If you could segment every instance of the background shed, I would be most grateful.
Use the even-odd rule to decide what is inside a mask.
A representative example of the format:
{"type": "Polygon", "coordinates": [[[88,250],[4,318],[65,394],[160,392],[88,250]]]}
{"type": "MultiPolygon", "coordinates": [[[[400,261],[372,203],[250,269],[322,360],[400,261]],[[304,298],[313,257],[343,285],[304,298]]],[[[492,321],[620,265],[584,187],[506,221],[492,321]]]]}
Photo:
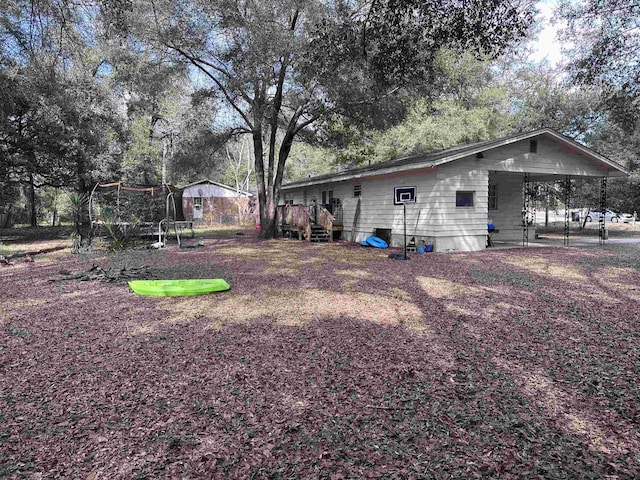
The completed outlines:
{"type": "Polygon", "coordinates": [[[238,191],[232,187],[215,182],[207,179],[203,179],[180,188],[175,194],[177,220],[192,220],[197,223],[210,224],[237,224],[246,223],[249,219],[253,219],[252,212],[253,196],[250,192],[238,191]]]}

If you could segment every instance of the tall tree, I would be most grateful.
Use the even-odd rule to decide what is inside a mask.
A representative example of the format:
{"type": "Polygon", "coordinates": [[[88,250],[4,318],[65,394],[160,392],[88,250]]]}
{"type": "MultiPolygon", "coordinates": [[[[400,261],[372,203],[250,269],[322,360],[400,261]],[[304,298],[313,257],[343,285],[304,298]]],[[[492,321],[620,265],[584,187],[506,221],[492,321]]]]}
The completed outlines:
{"type": "Polygon", "coordinates": [[[558,15],[567,22],[567,27],[563,33],[566,41],[573,45],[569,52],[568,68],[572,80],[582,85],[595,85],[600,89],[603,99],[601,113],[604,118],[599,127],[590,131],[587,139],[589,143],[603,153],[620,162],[633,172],[632,179],[613,181],[610,198],[614,207],[637,211],[640,207],[638,189],[638,167],[640,163],[640,68],[640,2],[625,0],[562,0],[559,6],[558,15]]]}
{"type": "Polygon", "coordinates": [[[231,138],[228,132],[217,130],[214,125],[217,113],[216,102],[216,95],[209,89],[199,89],[191,94],[190,101],[181,111],[175,126],[175,135],[172,139],[169,165],[172,173],[172,182],[178,183],[180,181],[188,183],[200,178],[218,179],[225,167],[224,146],[231,138]]]}
{"type": "Polygon", "coordinates": [[[0,50],[0,81],[4,92],[0,122],[7,142],[1,152],[8,165],[7,181],[20,183],[27,187],[31,205],[31,223],[36,224],[36,189],[42,186],[69,187],[85,193],[105,169],[110,169],[119,159],[118,138],[121,133],[121,125],[113,97],[103,77],[102,62],[96,47],[92,17],[85,11],[76,11],[77,5],[63,0],[45,1],[14,0],[3,4],[0,10],[0,36],[3,40],[0,50]]]}
{"type": "Polygon", "coordinates": [[[135,183],[149,185],[167,181],[166,167],[169,160],[172,145],[181,116],[188,106],[189,83],[184,65],[173,62],[169,59],[134,42],[116,41],[106,38],[106,57],[112,71],[112,82],[115,89],[119,90],[126,108],[129,128],[129,135],[121,175],[123,180],[131,184],[135,183]]]}
{"type": "Polygon", "coordinates": [[[591,84],[598,82],[603,82],[633,94],[640,93],[640,71],[638,67],[640,60],[640,3],[634,0],[562,0],[559,4],[558,15],[568,23],[563,35],[565,40],[569,41],[572,46],[569,52],[571,72],[579,82],[591,84]]]}
{"type": "Polygon", "coordinates": [[[123,25],[122,18],[129,18],[128,23],[120,30],[148,42],[159,51],[172,53],[176,60],[188,62],[194,71],[220,93],[227,111],[226,126],[233,131],[250,134],[252,141],[263,237],[273,237],[276,231],[276,212],[285,165],[295,138],[307,131],[319,128],[321,120],[334,115],[347,115],[365,121],[372,117],[373,107],[383,105],[406,84],[431,77],[435,52],[444,45],[496,54],[525,32],[530,19],[529,12],[516,10],[507,0],[471,0],[464,2],[453,0],[393,0],[338,2],[279,0],[268,2],[250,0],[192,1],[186,9],[183,1],[174,0],[146,0],[131,5],[133,11],[129,12],[118,3],[113,11],[116,24],[123,25]]]}

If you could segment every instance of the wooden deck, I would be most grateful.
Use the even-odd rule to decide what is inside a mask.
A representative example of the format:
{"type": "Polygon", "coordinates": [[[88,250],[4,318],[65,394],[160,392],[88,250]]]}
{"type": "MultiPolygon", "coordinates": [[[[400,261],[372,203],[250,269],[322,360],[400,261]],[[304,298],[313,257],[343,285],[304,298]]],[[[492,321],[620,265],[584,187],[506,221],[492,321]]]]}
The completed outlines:
{"type": "Polygon", "coordinates": [[[342,231],[343,227],[333,214],[329,212],[326,208],[320,205],[287,205],[278,206],[278,214],[277,219],[279,228],[283,235],[291,238],[295,234],[298,239],[316,242],[333,242],[333,232],[338,231],[342,231]]]}

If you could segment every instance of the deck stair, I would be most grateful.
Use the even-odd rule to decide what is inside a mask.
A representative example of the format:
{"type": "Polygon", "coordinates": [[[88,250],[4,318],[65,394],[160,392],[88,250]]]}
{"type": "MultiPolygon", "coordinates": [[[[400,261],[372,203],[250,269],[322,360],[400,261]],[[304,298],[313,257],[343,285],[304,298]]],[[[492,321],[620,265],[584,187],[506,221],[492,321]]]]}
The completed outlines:
{"type": "Polygon", "coordinates": [[[311,224],[311,230],[310,241],[315,243],[328,242],[330,241],[331,232],[325,229],[322,225],[316,224],[311,224]]]}

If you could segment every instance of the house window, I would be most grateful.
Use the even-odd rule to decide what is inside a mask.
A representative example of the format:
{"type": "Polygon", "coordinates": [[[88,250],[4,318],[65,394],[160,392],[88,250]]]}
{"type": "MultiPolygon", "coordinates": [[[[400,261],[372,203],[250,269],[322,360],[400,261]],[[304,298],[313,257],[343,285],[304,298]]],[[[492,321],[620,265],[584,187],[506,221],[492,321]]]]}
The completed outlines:
{"type": "Polygon", "coordinates": [[[361,196],[361,192],[362,190],[361,185],[354,185],[353,188],[353,197],[359,197],[361,196]]]}
{"type": "Polygon", "coordinates": [[[475,191],[456,191],[456,207],[474,207],[474,197],[475,191]]]}
{"type": "Polygon", "coordinates": [[[327,202],[327,191],[322,191],[321,194],[321,202],[322,204],[326,204],[327,202]]]}
{"type": "Polygon", "coordinates": [[[202,197],[194,197],[193,200],[194,209],[200,210],[201,208],[202,210],[202,197]]]}
{"type": "Polygon", "coordinates": [[[498,209],[497,202],[497,185],[493,184],[489,184],[488,189],[488,209],[491,210],[496,210],[498,209]]]}
{"type": "Polygon", "coordinates": [[[537,140],[532,140],[534,139],[530,140],[530,153],[537,153],[537,140]]]}
{"type": "Polygon", "coordinates": [[[284,196],[284,204],[286,204],[293,205],[294,203],[293,194],[289,193],[285,193],[284,196]]]}

